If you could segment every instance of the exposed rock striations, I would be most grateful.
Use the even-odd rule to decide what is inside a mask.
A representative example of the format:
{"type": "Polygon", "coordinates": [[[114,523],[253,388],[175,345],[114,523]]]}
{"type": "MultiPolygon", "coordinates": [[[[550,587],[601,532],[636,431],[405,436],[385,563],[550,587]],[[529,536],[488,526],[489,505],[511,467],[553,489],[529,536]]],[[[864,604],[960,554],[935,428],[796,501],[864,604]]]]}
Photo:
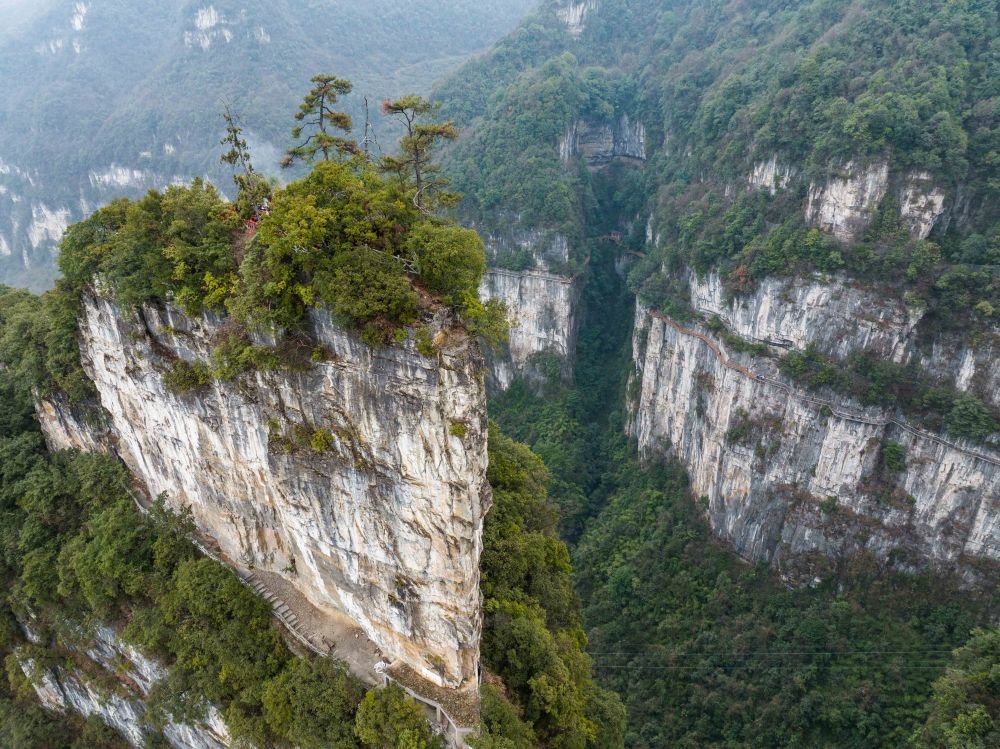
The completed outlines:
{"type": "MultiPolygon", "coordinates": [[[[223,553],[241,564],[282,574],[315,605],[350,615],[390,659],[398,659],[435,684],[452,687],[476,685],[481,618],[479,581],[482,523],[491,501],[486,478],[486,415],[481,353],[465,334],[436,322],[440,352],[429,358],[418,353],[413,342],[373,349],[317,311],[312,318],[319,362],[296,371],[251,372],[186,394],[170,392],[163,375],[180,361],[206,361],[226,324],[214,319],[191,320],[173,308],[144,308],[138,316],[127,315],[105,298],[85,297],[81,321],[81,348],[85,369],[95,384],[108,417],[111,445],[153,496],[165,491],[174,506],[190,505],[198,528],[217,542],[223,553]]],[[[51,446],[90,449],[99,437],[57,403],[41,405],[39,413],[51,446]]]]}
{"type": "MultiPolygon", "coordinates": [[[[770,560],[801,582],[816,571],[802,560],[849,556],[863,549],[906,566],[974,559],[1000,561],[1000,451],[915,429],[896,413],[862,406],[830,393],[818,399],[782,378],[771,360],[737,353],[701,325],[682,325],[640,306],[636,321],[629,430],[646,460],[674,454],[689,470],[694,494],[707,499],[707,514],[714,529],[749,560],[770,560]],[[884,470],[880,448],[890,440],[904,446],[906,469],[896,472],[884,470]]],[[[827,353],[841,355],[854,348],[867,347],[901,363],[915,357],[937,377],[984,395],[983,383],[990,383],[994,404],[1000,375],[996,336],[975,350],[960,341],[941,338],[928,347],[919,345],[914,332],[920,314],[844,282],[764,281],[753,296],[724,302],[718,277],[710,276],[704,282],[692,281],[692,305],[705,315],[717,315],[743,340],[797,349],[811,342],[827,353]]],[[[974,565],[961,565],[970,576],[974,565]]]]}
{"type": "MultiPolygon", "coordinates": [[[[118,639],[114,631],[106,627],[98,627],[95,633],[95,645],[86,652],[86,657],[99,669],[105,671],[105,683],[113,676],[114,688],[94,683],[82,674],[61,666],[54,666],[39,674],[33,674],[35,664],[27,658],[20,662],[21,671],[32,678],[33,687],[43,705],[58,712],[73,710],[84,716],[97,716],[114,728],[136,749],[145,747],[152,732],[148,725],[144,701],[154,686],[167,675],[165,669],[118,639]]],[[[224,749],[232,744],[226,725],[217,709],[209,705],[205,719],[195,724],[185,724],[167,721],[161,731],[168,744],[175,749],[224,749]]]]}

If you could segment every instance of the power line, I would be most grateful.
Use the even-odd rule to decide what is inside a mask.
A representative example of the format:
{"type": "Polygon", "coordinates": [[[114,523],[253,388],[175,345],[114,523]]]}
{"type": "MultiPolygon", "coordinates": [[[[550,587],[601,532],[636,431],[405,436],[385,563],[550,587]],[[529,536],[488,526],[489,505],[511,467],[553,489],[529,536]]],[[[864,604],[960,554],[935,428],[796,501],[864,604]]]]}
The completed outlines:
{"type": "Polygon", "coordinates": [[[894,655],[951,654],[953,649],[925,649],[917,650],[840,651],[762,651],[728,652],[722,651],[698,653],[659,653],[654,650],[642,652],[590,652],[591,657],[625,657],[629,656],[640,657],[647,657],[652,655],[663,657],[743,657],[798,655],[799,656],[812,655],[862,655],[871,656],[894,655]]]}
{"type": "MultiPolygon", "coordinates": [[[[611,670],[646,671],[684,671],[707,670],[731,670],[744,669],[745,665],[684,665],[662,666],[632,665],[603,666],[595,663],[595,668],[601,671],[611,670]]],[[[947,665],[942,663],[936,665],[920,664],[909,664],[904,663],[893,665],[891,670],[919,670],[940,671],[947,665]]],[[[799,670],[802,666],[790,665],[775,665],[769,667],[769,670],[789,671],[794,670],[799,670]]],[[[843,667],[849,667],[850,664],[839,664],[843,667]]],[[[838,664],[830,664],[829,667],[836,667],[838,664]]]]}

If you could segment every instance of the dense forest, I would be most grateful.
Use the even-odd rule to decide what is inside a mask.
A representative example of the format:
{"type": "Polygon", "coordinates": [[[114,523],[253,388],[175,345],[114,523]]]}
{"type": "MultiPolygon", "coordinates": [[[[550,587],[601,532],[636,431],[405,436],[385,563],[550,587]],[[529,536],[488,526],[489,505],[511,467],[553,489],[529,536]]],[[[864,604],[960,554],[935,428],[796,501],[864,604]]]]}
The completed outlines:
{"type": "Polygon", "coordinates": [[[647,169],[624,170],[617,187],[627,200],[621,220],[632,224],[632,240],[647,256],[630,271],[630,285],[647,304],[683,314],[688,306],[678,271],[719,269],[733,294],[744,293],[766,275],[845,272],[889,286],[911,304],[929,306],[928,324],[963,328],[988,326],[1000,304],[996,267],[1000,262],[1000,217],[993,199],[1000,148],[998,14],[991,2],[909,2],[825,0],[797,3],[763,0],[739,4],[603,0],[578,39],[566,34],[551,2],[500,43],[487,58],[470,63],[437,90],[446,114],[472,130],[449,163],[457,188],[466,195],[465,214],[488,226],[516,214],[525,225],[558,228],[571,237],[578,257],[583,257],[583,212],[590,200],[587,175],[562,166],[555,144],[572,120],[610,122],[624,113],[645,123],[650,150],[647,169]],[[800,209],[810,182],[841,174],[852,167],[888,161],[893,174],[923,173],[967,197],[928,240],[914,241],[900,224],[897,198],[888,193],[861,242],[843,242],[809,227],[800,209]],[[757,165],[773,159],[789,171],[776,190],[733,190],[757,165]],[[655,247],[644,247],[647,215],[661,238],[655,247]]]}
{"type": "MultiPolygon", "coordinates": [[[[628,709],[627,746],[987,747],[1000,743],[996,665],[996,597],[969,592],[946,571],[897,574],[873,557],[808,561],[823,571],[811,587],[791,591],[764,565],[746,565],[713,538],[681,465],[645,466],[623,434],[635,299],[684,321],[697,318],[689,303],[688,273],[720,272],[731,298],[750,291],[767,275],[846,275],[924,310],[923,331],[960,331],[972,340],[995,324],[1000,292],[996,167],[1000,143],[996,3],[845,1],[710,3],[603,0],[588,12],[579,35],[567,35],[560,2],[546,3],[485,58],[470,63],[437,90],[446,114],[465,126],[469,135],[448,153],[448,169],[465,198],[460,215],[492,232],[516,222],[522,227],[561,233],[570,239],[571,265],[550,270],[577,278],[583,289],[574,378],[566,383],[540,359],[534,376],[495,396],[490,412],[507,433],[531,446],[552,472],[551,495],[559,505],[598,678],[622,695],[628,709]],[[888,162],[893,176],[919,171],[969,197],[960,220],[942,221],[926,240],[913,240],[899,221],[899,205],[889,193],[863,236],[847,242],[808,226],[802,211],[809,182],[843,174],[851,166],[888,162]],[[612,126],[624,114],[646,127],[646,162],[620,160],[599,168],[561,157],[559,146],[573,120],[612,126]],[[773,158],[792,175],[770,189],[742,190],[755,165],[773,158]],[[983,680],[962,675],[963,663],[983,680]],[[607,241],[621,231],[622,247],[607,241]]],[[[812,350],[788,352],[778,363],[784,374],[810,388],[896,409],[917,423],[966,439],[995,441],[1000,415],[974,393],[959,393],[912,366],[893,365],[859,349],[841,361],[812,350]]],[[[702,321],[736,351],[777,357],[731,334],[717,318],[702,321]]],[[[887,446],[883,470],[902,470],[906,457],[897,444],[887,446]]],[[[506,267],[531,267],[535,259],[498,259],[506,267]]]]}

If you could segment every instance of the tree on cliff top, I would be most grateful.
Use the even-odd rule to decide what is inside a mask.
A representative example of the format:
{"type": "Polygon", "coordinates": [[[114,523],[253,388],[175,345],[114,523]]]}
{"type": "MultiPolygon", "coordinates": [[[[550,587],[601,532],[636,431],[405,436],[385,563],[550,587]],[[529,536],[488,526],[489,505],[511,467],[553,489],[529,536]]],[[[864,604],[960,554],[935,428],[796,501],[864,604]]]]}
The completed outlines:
{"type": "Polygon", "coordinates": [[[316,75],[310,80],[315,84],[305,97],[294,119],[303,124],[292,128],[292,137],[296,140],[300,139],[305,128],[316,128],[305,140],[288,150],[282,162],[282,167],[290,167],[297,159],[311,164],[320,153],[325,162],[333,156],[357,155],[358,149],[357,142],[334,134],[337,130],[347,133],[351,131],[352,121],[350,115],[331,109],[340,96],[348,94],[352,91],[352,85],[349,81],[328,75],[316,75]]]}
{"type": "Polygon", "coordinates": [[[422,214],[426,215],[437,208],[457,205],[458,197],[455,193],[444,191],[449,181],[440,175],[440,166],[432,162],[433,149],[443,140],[453,140],[458,137],[458,131],[452,122],[441,123],[433,121],[440,105],[429,102],[417,95],[408,95],[395,101],[385,100],[381,108],[385,115],[395,116],[403,122],[407,132],[400,141],[400,156],[383,156],[381,166],[384,171],[398,175],[402,178],[412,177],[415,190],[414,204],[422,214]]]}

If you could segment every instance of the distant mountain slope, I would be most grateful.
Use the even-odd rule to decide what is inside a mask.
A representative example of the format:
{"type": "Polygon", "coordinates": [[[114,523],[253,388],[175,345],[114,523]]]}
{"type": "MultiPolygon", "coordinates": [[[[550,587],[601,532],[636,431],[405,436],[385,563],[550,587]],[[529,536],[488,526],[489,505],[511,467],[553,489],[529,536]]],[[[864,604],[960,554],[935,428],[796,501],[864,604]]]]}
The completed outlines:
{"type": "MultiPolygon", "coordinates": [[[[359,119],[364,94],[374,101],[411,90],[423,91],[471,55],[486,48],[516,24],[535,0],[374,0],[344,4],[325,0],[225,0],[139,4],[122,0],[52,0],[33,10],[14,3],[18,29],[0,35],[0,64],[5,92],[0,100],[0,282],[43,288],[54,277],[53,249],[65,226],[112,197],[204,173],[226,189],[229,175],[218,163],[222,100],[227,100],[242,114],[260,165],[275,170],[278,154],[287,146],[291,115],[314,74],[325,71],[354,81],[355,93],[345,105],[359,119]]],[[[379,128],[382,141],[391,142],[394,134],[379,128]]]]}

